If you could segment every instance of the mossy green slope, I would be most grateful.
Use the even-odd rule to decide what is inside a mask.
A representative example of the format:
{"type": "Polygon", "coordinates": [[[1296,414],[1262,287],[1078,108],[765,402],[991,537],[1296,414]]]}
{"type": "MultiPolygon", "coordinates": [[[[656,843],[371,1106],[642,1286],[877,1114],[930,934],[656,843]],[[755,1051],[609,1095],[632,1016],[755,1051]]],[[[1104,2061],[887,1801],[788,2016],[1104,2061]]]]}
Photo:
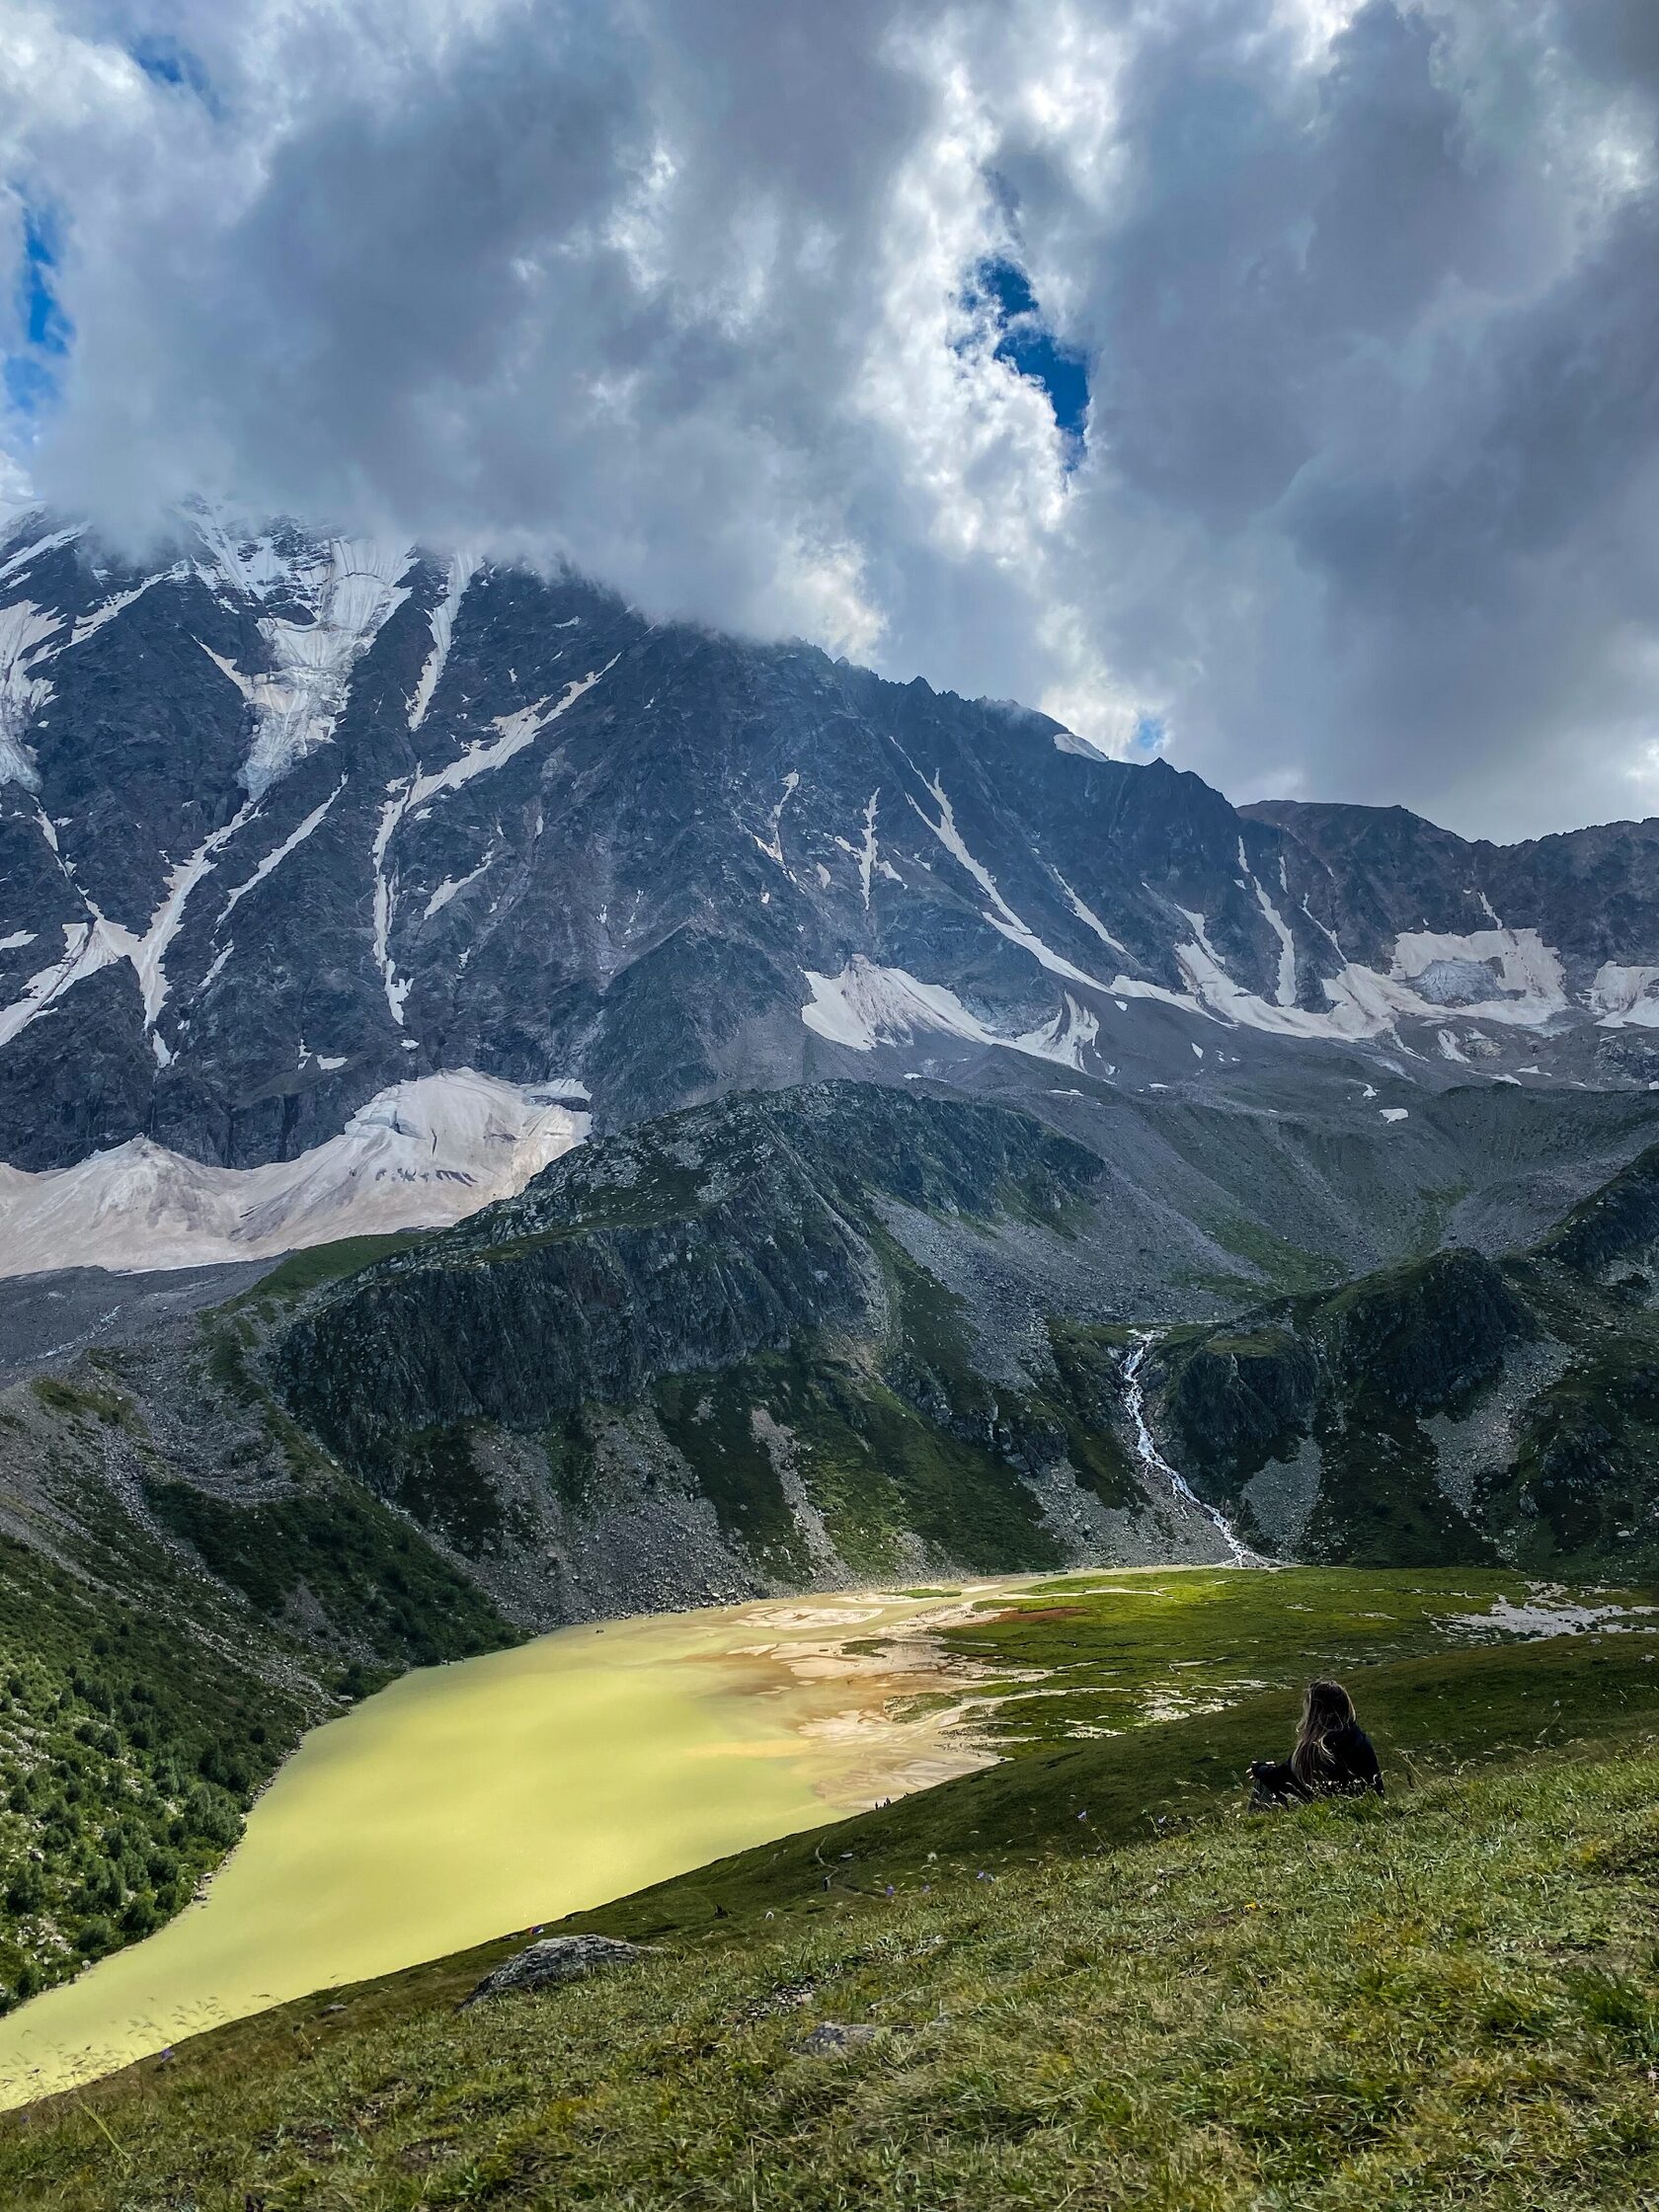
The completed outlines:
{"type": "Polygon", "coordinates": [[[342,2212],[432,2204],[790,2207],[1149,2204],[1203,2211],[1477,2202],[1527,2212],[1636,2204],[1659,2184],[1652,2070],[1659,2067],[1659,1705],[1630,1636],[1385,1665],[1358,1685],[1400,1773],[1400,1740],[1446,1732],[1439,1775],[1388,1799],[1262,1818],[1212,1791],[1204,1819],[1160,1810],[1205,1759],[1227,1764],[1284,1725],[1285,1698],[1037,1756],[584,1918],[658,1941],[657,1955],[609,1979],[457,2014],[455,2003],[504,1945],[222,2031],[178,2056],[0,2127],[0,2196],[72,2212],[325,2204],[342,2212]],[[849,2059],[814,2060],[799,2045],[826,2018],[881,2030],[849,2059]],[[1529,1698],[1552,1742],[1502,1743],[1482,1705],[1514,1717],[1529,1698]],[[1418,1693],[1443,1708],[1425,1729],[1418,1693]]]}
{"type": "Polygon", "coordinates": [[[1445,1250],[1331,1291],[1280,1300],[1217,1328],[1173,1331],[1158,1361],[1159,1418],[1187,1474],[1266,1549],[1293,1548],[1300,1556],[1375,1563],[1507,1560],[1567,1576],[1609,1571],[1646,1572],[1659,1562],[1659,1303],[1654,1287],[1659,1236],[1659,1147],[1645,1153],[1528,1251],[1498,1261],[1469,1250],[1445,1250]],[[1259,1516],[1253,1477],[1302,1462],[1317,1461],[1317,1493],[1291,1539],[1259,1516]]]}
{"type": "Polygon", "coordinates": [[[144,1935],[180,1908],[237,1839],[252,1798],[305,1730],[395,1672],[508,1642],[515,1631],[414,1529],[335,1468],[272,1399],[250,1355],[258,1332],[249,1316],[210,1316],[183,1367],[194,1380],[182,1405],[207,1425],[227,1402],[234,1415],[210,1468],[218,1487],[181,1478],[151,1420],[179,1409],[152,1404],[144,1362],[110,1353],[10,1390],[0,1409],[0,2011],[76,1972],[84,1963],[144,1935]]]}

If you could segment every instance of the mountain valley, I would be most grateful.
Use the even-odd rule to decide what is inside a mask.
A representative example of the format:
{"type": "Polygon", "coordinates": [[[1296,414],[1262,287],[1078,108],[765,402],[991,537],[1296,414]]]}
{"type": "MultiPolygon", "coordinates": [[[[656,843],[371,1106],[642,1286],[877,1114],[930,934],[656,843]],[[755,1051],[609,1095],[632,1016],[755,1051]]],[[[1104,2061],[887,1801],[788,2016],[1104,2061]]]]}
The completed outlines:
{"type": "Polygon", "coordinates": [[[1465,843],[1399,810],[1229,802],[1166,763],[1110,760],[1043,715],[889,682],[817,652],[656,623],[579,579],[370,545],[196,510],[156,567],[130,567],[39,512],[11,519],[0,552],[0,1515],[6,1560],[0,1981],[11,2004],[176,1911],[302,1730],[395,1674],[578,1621],[818,1588],[1108,1564],[1315,1561],[1629,1579],[1659,1560],[1659,825],[1619,825],[1512,848],[1465,843]]]}

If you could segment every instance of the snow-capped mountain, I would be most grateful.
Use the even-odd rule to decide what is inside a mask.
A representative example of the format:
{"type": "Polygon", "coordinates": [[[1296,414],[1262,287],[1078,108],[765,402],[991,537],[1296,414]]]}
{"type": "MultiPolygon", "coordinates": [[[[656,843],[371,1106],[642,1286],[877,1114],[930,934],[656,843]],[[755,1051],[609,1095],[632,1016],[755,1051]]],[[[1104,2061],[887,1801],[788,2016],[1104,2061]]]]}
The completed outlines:
{"type": "MultiPolygon", "coordinates": [[[[244,522],[200,509],[147,566],[118,563],[76,526],[35,511],[0,529],[0,1156],[33,1176],[112,1156],[120,1177],[160,1155],[235,1172],[307,1160],[412,1082],[489,1080],[526,1127],[551,1097],[611,1127],[735,1088],[826,1074],[930,1072],[974,1086],[1194,1088],[1213,1095],[1288,1066],[1342,1065],[1360,1101],[1377,1065],[1416,1078],[1630,1085],[1658,1077],[1659,825],[1622,825],[1507,848],[1465,843],[1402,812],[1279,804],[1238,810],[1193,775],[1106,759],[1042,715],[889,682],[803,645],[759,646],[646,618],[580,579],[244,522]]],[[[514,1184],[492,1171],[481,1154],[445,1158],[479,1202],[514,1184]]],[[[46,1200],[14,1178],[0,1194],[3,1226],[46,1200]]]]}

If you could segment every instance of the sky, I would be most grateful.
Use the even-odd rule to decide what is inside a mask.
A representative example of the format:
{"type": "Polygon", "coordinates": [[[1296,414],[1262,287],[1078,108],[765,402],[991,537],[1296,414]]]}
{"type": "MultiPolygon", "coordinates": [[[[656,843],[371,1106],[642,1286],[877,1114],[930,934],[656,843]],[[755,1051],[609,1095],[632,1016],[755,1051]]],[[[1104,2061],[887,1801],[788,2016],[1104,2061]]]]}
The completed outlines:
{"type": "Polygon", "coordinates": [[[1659,5],[1647,0],[8,0],[0,14],[0,495],[40,497],[137,547],[191,495],[422,542],[572,563],[651,609],[759,636],[801,635],[900,677],[1041,706],[1114,754],[1165,753],[1241,800],[1280,795],[1408,805],[1464,833],[1509,838],[1659,810],[1659,5]]]}

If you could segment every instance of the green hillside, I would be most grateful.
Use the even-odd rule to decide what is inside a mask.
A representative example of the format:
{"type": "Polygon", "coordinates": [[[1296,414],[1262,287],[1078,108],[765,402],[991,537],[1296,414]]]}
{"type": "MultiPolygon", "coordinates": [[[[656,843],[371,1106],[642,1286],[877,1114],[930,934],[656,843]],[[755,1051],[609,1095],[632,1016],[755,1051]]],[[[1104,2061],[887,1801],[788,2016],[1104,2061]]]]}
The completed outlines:
{"type": "MultiPolygon", "coordinates": [[[[0,1390],[0,2012],[178,1912],[238,1834],[250,1799],[307,1728],[394,1673],[500,1645],[560,1621],[898,1575],[1049,1571],[1078,1559],[1202,1557],[1219,1540],[1137,1465],[1122,1366],[1129,1329],[1098,1317],[1102,1162],[1022,1113],[839,1083],[721,1102],[583,1148],[515,1199],[436,1236],[365,1238],[293,1257],[229,1304],[0,1390]]],[[[1220,1325],[1170,1327],[1145,1368],[1153,1424],[1172,1462],[1266,1554],[1414,1571],[1423,1589],[1500,1590],[1522,1570],[1576,1580],[1659,1572],[1659,1148],[1643,1154],[1521,1254],[1442,1250],[1335,1289],[1298,1292],[1220,1325]]],[[[1427,1646],[1342,1624],[1335,1579],[1269,1650],[1262,1628],[1170,1595],[1138,1653],[1067,1650],[1067,1627],[1007,1630],[999,1657],[1066,1671],[1064,1688],[1003,1686],[993,1729],[1012,1748],[1124,1726],[1172,1650],[1188,1673],[1157,1691],[1167,1715],[1227,1702],[1321,1664],[1380,1665],[1427,1646]]]]}
{"type": "MultiPolygon", "coordinates": [[[[1333,1577],[1332,1611],[1298,1628],[1319,1576],[1237,1577],[1264,1639],[1248,1647],[1248,1610],[1162,1585],[1201,1659],[1264,1661],[1284,1686],[1112,1736],[1040,1731],[1006,1710],[1017,1756],[981,1775],[704,1869],[573,1923],[651,1942],[653,1955],[602,1980],[458,2012],[457,2000],[522,1937],[238,2023],[102,2085],[0,2124],[0,2200],[82,2212],[440,2205],[770,2206],[1138,2204],[1213,2208],[1473,2204],[1539,2211],[1634,2203],[1659,2183],[1659,2130],[1650,2072],[1659,2062],[1659,1682],[1643,1615],[1530,1643],[1422,1645],[1456,1578],[1333,1577]],[[1388,1800],[1250,1816],[1236,1778],[1247,1757],[1283,1744],[1294,1712],[1295,1635],[1347,1631],[1414,1651],[1347,1671],[1391,1777],[1388,1800]],[[825,2059],[799,2047],[824,2020],[878,2028],[866,2048],[825,2059]],[[1268,1648],[1269,1588],[1284,1641],[1268,1648]]],[[[1070,1636],[1078,1663],[1105,1671],[1110,1609],[1037,1592],[960,1631],[1027,1660],[1070,1636]]]]}
{"type": "Polygon", "coordinates": [[[251,1800],[305,1731],[395,1673],[514,1640],[514,1630],[417,1532],[314,1450],[239,1365],[235,1395],[224,1386],[228,1323],[211,1315],[175,1373],[175,1396],[157,1404],[139,1363],[111,1354],[0,1391],[0,2012],[76,1973],[84,1964],[145,1935],[182,1908],[239,1836],[251,1800]],[[167,1446],[186,1426],[213,1481],[180,1479],[167,1446]]]}
{"type": "Polygon", "coordinates": [[[1497,1260],[1468,1249],[1445,1249],[1327,1290],[1279,1299],[1215,1327],[1170,1331],[1151,1371],[1159,1428],[1177,1464],[1259,1546],[1279,1555],[1379,1564],[1508,1561],[1560,1576],[1651,1572],[1659,1557],[1659,1151],[1648,1149],[1531,1247],[1497,1260]]]}

